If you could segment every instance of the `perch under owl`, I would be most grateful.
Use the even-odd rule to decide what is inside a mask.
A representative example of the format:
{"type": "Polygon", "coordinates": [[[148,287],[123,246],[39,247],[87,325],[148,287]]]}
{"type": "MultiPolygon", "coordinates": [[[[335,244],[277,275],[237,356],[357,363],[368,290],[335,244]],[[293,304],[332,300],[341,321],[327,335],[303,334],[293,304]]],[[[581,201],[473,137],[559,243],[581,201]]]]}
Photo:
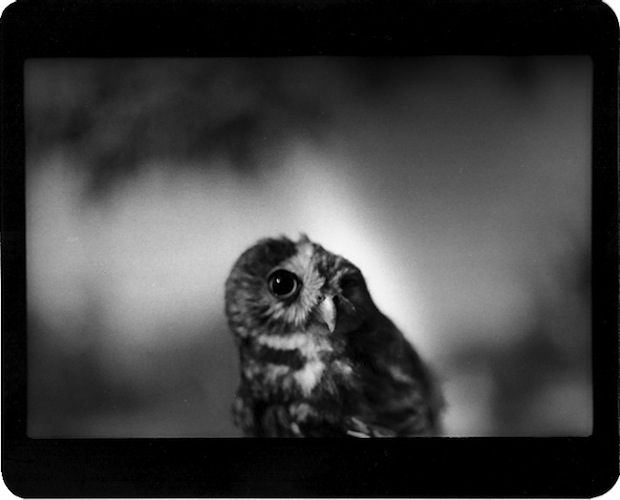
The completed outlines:
{"type": "Polygon", "coordinates": [[[284,237],[263,239],[242,253],[234,265],[225,285],[225,313],[239,349],[241,380],[233,408],[235,422],[248,437],[371,437],[430,436],[438,434],[442,398],[428,368],[397,327],[374,304],[361,271],[349,261],[326,250],[303,234],[297,242],[284,237]]]}

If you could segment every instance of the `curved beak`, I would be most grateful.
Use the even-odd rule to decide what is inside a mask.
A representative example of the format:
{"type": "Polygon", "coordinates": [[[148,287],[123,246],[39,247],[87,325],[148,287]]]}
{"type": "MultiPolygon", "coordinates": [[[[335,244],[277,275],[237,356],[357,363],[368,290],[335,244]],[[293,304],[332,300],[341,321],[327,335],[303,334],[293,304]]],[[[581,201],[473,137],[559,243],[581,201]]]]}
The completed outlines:
{"type": "Polygon", "coordinates": [[[337,314],[336,307],[332,296],[326,296],[323,301],[319,304],[318,309],[319,318],[328,326],[330,333],[333,333],[336,324],[337,314]]]}

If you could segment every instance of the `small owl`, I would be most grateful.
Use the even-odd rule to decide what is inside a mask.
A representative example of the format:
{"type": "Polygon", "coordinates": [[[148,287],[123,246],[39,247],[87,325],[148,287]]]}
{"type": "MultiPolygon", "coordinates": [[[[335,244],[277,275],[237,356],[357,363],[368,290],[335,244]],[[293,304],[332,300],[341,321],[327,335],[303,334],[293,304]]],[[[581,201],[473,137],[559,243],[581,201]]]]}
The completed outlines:
{"type": "Polygon", "coordinates": [[[226,314],[239,351],[241,381],[233,408],[235,422],[249,437],[366,437],[427,436],[438,434],[441,399],[426,366],[396,326],[374,304],[360,270],[347,259],[329,252],[303,234],[297,243],[285,237],[261,240],[242,254],[234,265],[225,285],[226,314]]]}

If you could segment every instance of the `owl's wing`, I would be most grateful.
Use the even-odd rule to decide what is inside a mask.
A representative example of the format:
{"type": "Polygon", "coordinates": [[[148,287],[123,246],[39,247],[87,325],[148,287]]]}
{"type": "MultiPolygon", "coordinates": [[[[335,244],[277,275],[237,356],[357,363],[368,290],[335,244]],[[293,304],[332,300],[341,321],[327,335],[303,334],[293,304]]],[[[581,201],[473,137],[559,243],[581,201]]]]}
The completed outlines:
{"type": "Polygon", "coordinates": [[[385,316],[373,326],[372,331],[364,333],[365,345],[360,358],[360,367],[363,383],[367,415],[363,420],[391,430],[398,436],[426,436],[439,434],[439,413],[441,409],[441,399],[432,376],[425,364],[397,327],[385,316]]]}
{"type": "Polygon", "coordinates": [[[402,336],[402,354],[394,359],[392,363],[388,363],[388,374],[391,381],[393,397],[387,405],[384,413],[385,418],[394,422],[392,426],[401,436],[424,435],[428,436],[440,434],[440,415],[443,405],[443,400],[438,389],[433,375],[427,366],[406,339],[402,336]]]}

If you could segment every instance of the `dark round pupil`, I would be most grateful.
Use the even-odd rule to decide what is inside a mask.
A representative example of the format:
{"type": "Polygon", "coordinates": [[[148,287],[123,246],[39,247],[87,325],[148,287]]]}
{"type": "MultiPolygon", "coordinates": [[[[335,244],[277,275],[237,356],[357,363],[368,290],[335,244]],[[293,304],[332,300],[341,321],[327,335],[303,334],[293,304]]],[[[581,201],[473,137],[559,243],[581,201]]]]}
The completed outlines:
{"type": "Polygon", "coordinates": [[[273,273],[270,279],[270,285],[273,293],[279,296],[283,296],[288,295],[294,292],[297,287],[297,280],[296,276],[292,273],[285,271],[281,270],[273,273]]]}

